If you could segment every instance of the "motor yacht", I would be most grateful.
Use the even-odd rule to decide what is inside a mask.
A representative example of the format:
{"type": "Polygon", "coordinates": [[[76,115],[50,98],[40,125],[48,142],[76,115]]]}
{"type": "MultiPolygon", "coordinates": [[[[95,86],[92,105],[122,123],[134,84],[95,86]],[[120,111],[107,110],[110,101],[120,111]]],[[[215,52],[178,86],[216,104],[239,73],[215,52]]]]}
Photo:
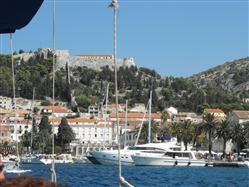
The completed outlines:
{"type": "MultiPolygon", "coordinates": [[[[131,156],[136,153],[140,153],[141,151],[145,152],[149,152],[153,151],[163,153],[167,150],[172,149],[180,149],[180,147],[177,143],[176,138],[174,138],[167,142],[157,143],[150,143],[133,146],[123,148],[125,149],[120,150],[121,163],[124,165],[133,165],[133,160],[131,156]]],[[[90,151],[87,156],[87,157],[91,162],[95,164],[112,165],[118,164],[118,150],[104,150],[102,151],[90,151]]]]}
{"type": "Polygon", "coordinates": [[[134,162],[134,165],[139,166],[196,166],[200,167],[205,166],[207,165],[205,160],[203,159],[197,159],[195,155],[195,152],[189,150],[185,151],[168,150],[163,153],[154,151],[148,152],[141,151],[131,156],[134,162]]]}

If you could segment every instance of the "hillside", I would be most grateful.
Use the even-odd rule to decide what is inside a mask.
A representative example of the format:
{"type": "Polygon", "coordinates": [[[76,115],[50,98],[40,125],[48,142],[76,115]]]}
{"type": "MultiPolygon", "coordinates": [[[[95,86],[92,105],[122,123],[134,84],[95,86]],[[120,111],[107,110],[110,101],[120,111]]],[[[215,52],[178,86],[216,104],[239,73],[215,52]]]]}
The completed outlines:
{"type": "Polygon", "coordinates": [[[243,98],[244,97],[248,97],[249,99],[249,57],[245,58],[226,63],[222,65],[215,67],[203,72],[199,73],[188,78],[188,80],[192,81],[196,86],[200,87],[204,87],[208,85],[210,85],[215,88],[220,89],[229,94],[239,97],[243,98]]]}
{"type": "MultiPolygon", "coordinates": [[[[237,97],[238,93],[230,90],[235,88],[239,90],[247,90],[241,86],[248,85],[248,75],[246,71],[248,67],[248,58],[232,62],[226,64],[196,75],[186,79],[179,77],[162,77],[156,72],[145,67],[127,66],[120,66],[118,72],[119,102],[124,103],[127,98],[130,106],[136,103],[142,103],[147,104],[150,90],[153,90],[153,102],[152,100],[153,111],[161,111],[170,106],[176,107],[181,111],[187,111],[202,112],[204,108],[208,107],[224,109],[226,111],[233,109],[249,109],[249,105],[242,102],[242,98],[237,97]]],[[[67,101],[74,111],[76,110],[75,101],[78,108],[82,111],[87,111],[89,105],[94,104],[101,105],[104,100],[108,82],[110,86],[109,93],[109,102],[114,102],[114,73],[111,67],[103,66],[97,69],[93,69],[85,66],[70,66],[69,71],[67,65],[59,67],[56,72],[55,83],[55,95],[56,99],[67,101]]],[[[16,96],[31,99],[33,87],[36,87],[36,99],[45,99],[52,96],[52,60],[50,56],[45,57],[37,55],[34,57],[30,58],[25,61],[17,58],[15,63],[16,75],[16,96]]],[[[11,66],[11,58],[7,55],[0,55],[0,95],[11,97],[12,93],[11,66]]],[[[240,96],[249,92],[244,91],[240,96]]]]}

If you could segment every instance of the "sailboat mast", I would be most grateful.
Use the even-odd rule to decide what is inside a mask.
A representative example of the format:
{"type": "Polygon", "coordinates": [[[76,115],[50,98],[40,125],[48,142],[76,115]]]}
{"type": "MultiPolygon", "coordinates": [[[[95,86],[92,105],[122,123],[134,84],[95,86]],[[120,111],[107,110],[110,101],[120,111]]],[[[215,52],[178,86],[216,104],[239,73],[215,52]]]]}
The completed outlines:
{"type": "Polygon", "coordinates": [[[152,98],[152,91],[150,91],[149,107],[149,116],[148,131],[148,143],[151,143],[151,112],[152,98]]]}
{"type": "Polygon", "coordinates": [[[118,108],[118,94],[117,71],[117,57],[116,34],[117,17],[118,3],[119,2],[114,2],[113,0],[114,4],[113,3],[114,11],[114,62],[115,80],[115,92],[116,110],[116,121],[117,129],[118,145],[118,163],[119,167],[118,170],[119,182],[119,186],[121,187],[122,183],[121,183],[120,179],[122,176],[121,158],[120,157],[120,130],[119,125],[118,108]]]}
{"type": "Polygon", "coordinates": [[[127,142],[127,136],[126,138],[127,134],[127,120],[128,106],[128,100],[126,100],[126,107],[125,120],[125,127],[124,140],[124,148],[126,146],[127,142]]]}
{"type": "MultiPolygon", "coordinates": [[[[54,119],[54,108],[55,92],[55,54],[56,56],[55,51],[55,0],[53,0],[53,23],[52,21],[53,29],[52,33],[53,43],[53,74],[53,79],[52,83],[53,88],[52,99],[52,119],[54,119]]],[[[52,171],[51,178],[52,182],[55,182],[55,184],[57,180],[56,177],[55,165],[54,150],[54,142],[55,144],[54,137],[54,120],[52,120],[52,156],[51,173],[52,171]]]]}
{"type": "MultiPolygon", "coordinates": [[[[12,71],[12,76],[13,96],[12,107],[14,115],[14,129],[16,130],[14,130],[16,138],[16,152],[18,162],[19,160],[19,151],[18,140],[17,129],[18,129],[16,124],[15,123],[16,117],[15,119],[16,112],[15,114],[16,110],[16,105],[15,96],[16,98],[15,91],[15,72],[14,63],[13,46],[13,37],[11,32],[10,35],[10,45],[11,55],[12,71]],[[16,129],[15,127],[16,125],[16,129]]],[[[19,164],[17,164],[18,170],[19,168],[19,164]]]]}
{"type": "Polygon", "coordinates": [[[116,122],[117,128],[118,146],[118,181],[119,187],[121,187],[123,183],[124,184],[127,186],[131,187],[133,186],[122,177],[122,169],[120,153],[121,142],[120,139],[120,134],[118,110],[118,91],[117,74],[117,45],[116,39],[117,41],[116,32],[117,18],[117,14],[119,3],[118,5],[118,0],[112,0],[112,2],[109,7],[112,7],[114,10],[114,63],[115,81],[115,91],[116,109],[116,122]]]}
{"type": "Polygon", "coordinates": [[[32,117],[31,121],[32,119],[31,124],[31,135],[30,148],[30,152],[32,155],[32,151],[33,139],[33,130],[34,122],[33,124],[34,120],[34,102],[35,88],[33,88],[33,92],[32,103],[32,117]]]}
{"type": "MultiPolygon", "coordinates": [[[[105,114],[106,116],[107,114],[108,101],[109,89],[109,84],[108,82],[106,90],[106,94],[105,109],[105,114]]],[[[106,134],[106,128],[107,130],[106,126],[107,121],[106,123],[106,121],[107,119],[105,115],[105,121],[104,130],[104,146],[105,148],[106,136],[105,138],[106,134]]],[[[108,141],[109,143],[109,140],[108,141]]]]}

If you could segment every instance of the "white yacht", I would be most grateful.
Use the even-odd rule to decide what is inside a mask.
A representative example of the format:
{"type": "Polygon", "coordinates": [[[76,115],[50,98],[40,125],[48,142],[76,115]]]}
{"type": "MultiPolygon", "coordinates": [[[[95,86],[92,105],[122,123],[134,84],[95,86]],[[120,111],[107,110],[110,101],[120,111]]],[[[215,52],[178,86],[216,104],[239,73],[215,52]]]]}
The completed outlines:
{"type": "MultiPolygon", "coordinates": [[[[120,150],[120,155],[122,164],[125,165],[133,165],[133,160],[131,156],[136,153],[140,153],[141,151],[146,152],[150,152],[152,151],[160,153],[164,153],[166,150],[178,148],[180,149],[180,146],[176,145],[177,141],[174,137],[172,140],[168,142],[158,143],[151,143],[138,145],[131,147],[126,147],[122,150],[120,150]]],[[[92,163],[97,164],[109,165],[118,164],[118,150],[105,150],[101,151],[90,151],[87,157],[92,163]]]]}
{"type": "MultiPolygon", "coordinates": [[[[61,164],[65,164],[74,163],[73,159],[71,155],[72,154],[62,154],[54,157],[54,161],[57,165],[57,163],[61,164]]],[[[41,162],[46,165],[51,164],[52,164],[52,155],[47,155],[40,159],[41,162]]]]}
{"type": "Polygon", "coordinates": [[[184,151],[167,150],[167,151],[163,153],[159,153],[154,151],[150,152],[146,152],[142,151],[131,156],[134,162],[134,165],[139,166],[197,166],[199,167],[206,166],[206,161],[203,159],[197,159],[194,152],[189,150],[185,151],[184,151]]]}

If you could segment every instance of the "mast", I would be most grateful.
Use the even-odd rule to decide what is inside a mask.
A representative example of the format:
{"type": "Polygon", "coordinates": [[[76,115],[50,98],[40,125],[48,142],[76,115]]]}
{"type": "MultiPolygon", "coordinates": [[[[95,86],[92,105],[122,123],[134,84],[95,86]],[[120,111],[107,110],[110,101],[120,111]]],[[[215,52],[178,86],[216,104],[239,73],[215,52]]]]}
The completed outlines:
{"type": "Polygon", "coordinates": [[[119,120],[118,113],[118,93],[117,76],[117,50],[116,39],[117,41],[116,32],[117,18],[117,14],[119,3],[118,5],[118,0],[112,0],[112,3],[108,6],[111,7],[114,9],[114,63],[115,81],[115,92],[116,110],[116,122],[117,128],[118,146],[118,179],[119,187],[121,187],[123,183],[124,184],[127,186],[132,187],[132,185],[127,182],[122,176],[121,160],[120,153],[120,143],[121,145],[120,136],[119,120]]]}
{"type": "Polygon", "coordinates": [[[128,105],[128,100],[126,100],[126,107],[125,120],[125,131],[124,135],[125,133],[124,137],[125,135],[124,142],[124,148],[126,146],[127,142],[127,136],[126,138],[127,132],[127,119],[128,105]]]}
{"type": "MultiPolygon", "coordinates": [[[[105,114],[107,115],[108,100],[109,90],[109,84],[108,82],[106,90],[106,94],[105,109],[105,114]]],[[[106,133],[105,134],[106,130],[107,129],[109,128],[106,128],[106,122],[107,124],[106,120],[107,120],[105,115],[105,119],[104,132],[104,146],[105,148],[106,137],[105,139],[106,133]]],[[[108,141],[109,143],[109,140],[108,141]]]]}
{"type": "Polygon", "coordinates": [[[151,112],[152,98],[152,91],[150,91],[149,107],[149,117],[148,132],[148,143],[151,143],[151,112]]]}
{"type": "Polygon", "coordinates": [[[33,124],[34,120],[34,102],[35,88],[33,88],[33,92],[32,105],[32,118],[31,125],[32,123],[31,130],[31,135],[30,148],[31,146],[30,152],[32,155],[32,151],[33,139],[33,130],[34,122],[33,124]]]}
{"type": "MultiPolygon", "coordinates": [[[[53,42],[53,79],[52,83],[53,85],[52,106],[52,119],[54,118],[54,108],[55,92],[55,54],[56,56],[55,51],[55,0],[53,0],[53,20],[52,24],[53,28],[52,34],[53,42]]],[[[55,164],[54,151],[54,120],[52,120],[52,157],[51,172],[51,181],[56,183],[57,179],[56,178],[55,164]]]]}
{"type": "Polygon", "coordinates": [[[16,105],[15,96],[16,98],[15,93],[15,69],[14,64],[13,47],[13,37],[11,32],[10,34],[10,41],[11,55],[12,71],[12,77],[13,95],[12,108],[14,116],[14,129],[16,130],[14,130],[16,138],[16,152],[18,164],[17,165],[18,170],[19,168],[19,151],[18,138],[17,131],[18,127],[17,129],[17,124],[15,124],[16,116],[15,118],[16,114],[16,105]]]}

